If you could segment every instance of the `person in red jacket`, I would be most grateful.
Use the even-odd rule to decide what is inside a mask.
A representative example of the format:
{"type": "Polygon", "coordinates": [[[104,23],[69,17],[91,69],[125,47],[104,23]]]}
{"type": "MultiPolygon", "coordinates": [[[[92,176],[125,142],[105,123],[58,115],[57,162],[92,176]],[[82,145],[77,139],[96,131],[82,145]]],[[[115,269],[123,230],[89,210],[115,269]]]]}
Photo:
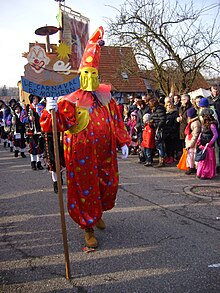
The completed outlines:
{"type": "Polygon", "coordinates": [[[44,132],[51,132],[51,117],[50,110],[55,108],[57,123],[57,131],[66,131],[64,135],[64,153],[67,171],[68,203],[68,210],[71,217],[81,228],[85,230],[85,238],[86,246],[94,248],[98,246],[98,241],[94,233],[94,227],[105,229],[105,223],[102,218],[103,212],[114,208],[119,181],[117,157],[117,147],[121,148],[123,158],[128,157],[128,146],[130,143],[130,138],[126,129],[122,118],[115,101],[111,96],[110,92],[111,88],[109,85],[99,84],[98,75],[98,69],[101,47],[105,43],[102,39],[104,32],[102,27],[99,27],[88,42],[80,66],[80,89],[66,96],[59,98],[58,101],[48,98],[47,101],[46,109],[41,116],[41,127],[44,132]]]}
{"type": "Polygon", "coordinates": [[[144,154],[146,159],[146,163],[143,165],[147,167],[152,166],[153,162],[153,154],[155,147],[155,129],[154,124],[152,119],[151,121],[151,114],[148,113],[143,116],[143,121],[145,125],[142,136],[143,136],[143,139],[141,145],[144,149],[144,154]]]}

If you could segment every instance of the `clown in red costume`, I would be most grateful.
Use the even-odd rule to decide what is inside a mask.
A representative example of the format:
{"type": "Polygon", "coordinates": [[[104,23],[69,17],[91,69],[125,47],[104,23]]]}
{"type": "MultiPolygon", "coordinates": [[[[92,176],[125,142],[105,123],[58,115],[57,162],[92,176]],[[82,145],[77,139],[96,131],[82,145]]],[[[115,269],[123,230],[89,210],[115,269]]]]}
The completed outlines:
{"type": "Polygon", "coordinates": [[[65,131],[64,136],[64,149],[67,173],[68,199],[68,210],[71,218],[85,230],[85,239],[87,247],[98,247],[98,242],[94,234],[94,226],[101,229],[105,229],[105,224],[102,218],[103,212],[111,209],[114,207],[118,186],[119,179],[116,147],[122,148],[122,158],[127,158],[128,154],[128,146],[130,139],[122,118],[115,101],[111,96],[109,85],[99,84],[98,77],[98,65],[100,56],[101,46],[105,44],[102,39],[104,32],[102,27],[99,27],[88,42],[79,68],[80,78],[80,89],[66,96],[60,97],[57,101],[48,97],[47,101],[47,105],[41,117],[41,127],[44,132],[51,132],[52,119],[50,112],[51,109],[56,109],[56,118],[58,131],[65,131]]]}

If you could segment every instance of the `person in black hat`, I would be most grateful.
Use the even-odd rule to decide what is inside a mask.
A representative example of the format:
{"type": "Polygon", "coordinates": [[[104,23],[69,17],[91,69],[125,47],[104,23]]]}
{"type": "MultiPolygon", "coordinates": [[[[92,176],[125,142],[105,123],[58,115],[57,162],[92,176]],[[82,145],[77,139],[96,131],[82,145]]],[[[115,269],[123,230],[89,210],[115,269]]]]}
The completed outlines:
{"type": "Polygon", "coordinates": [[[23,117],[23,122],[27,123],[29,125],[27,133],[26,133],[29,137],[29,145],[30,149],[29,150],[31,161],[31,166],[32,170],[37,170],[37,169],[41,170],[45,168],[41,165],[41,156],[43,155],[44,151],[44,138],[41,131],[40,121],[39,123],[41,113],[45,107],[40,103],[41,99],[41,97],[30,94],[32,95],[29,96],[30,104],[27,108],[25,117],[23,117]]]}
{"type": "Polygon", "coordinates": [[[21,114],[23,110],[23,109],[19,103],[16,103],[13,108],[14,114],[12,118],[12,124],[14,131],[14,156],[17,158],[20,150],[21,156],[22,158],[26,158],[26,156],[24,153],[26,147],[25,130],[26,132],[25,125],[26,124],[21,121],[21,114]]]}
{"type": "Polygon", "coordinates": [[[13,111],[13,109],[15,105],[16,103],[17,105],[17,100],[13,98],[11,98],[9,102],[9,106],[13,111]]]}

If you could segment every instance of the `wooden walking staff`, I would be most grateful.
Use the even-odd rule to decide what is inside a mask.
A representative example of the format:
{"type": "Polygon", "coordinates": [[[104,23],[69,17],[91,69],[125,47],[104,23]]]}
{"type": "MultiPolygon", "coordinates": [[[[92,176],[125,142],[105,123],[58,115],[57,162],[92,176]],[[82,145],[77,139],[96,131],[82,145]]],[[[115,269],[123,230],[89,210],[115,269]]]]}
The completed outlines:
{"type": "MultiPolygon", "coordinates": [[[[67,235],[65,219],[64,206],[63,202],[62,187],[61,178],[60,167],[59,150],[58,145],[57,130],[56,117],[55,108],[50,111],[52,118],[52,128],[53,134],[54,150],[55,160],[57,179],[58,190],[58,194],[60,210],[61,224],[62,228],[62,232],[64,251],[65,261],[66,275],[66,279],[69,280],[70,278],[70,268],[69,255],[68,248],[67,235]]],[[[56,33],[59,29],[61,32],[61,28],[59,28],[52,26],[47,26],[43,27],[42,27],[36,30],[35,34],[39,35],[43,35],[46,36],[46,44],[47,52],[50,53],[50,41],[49,36],[56,33]]],[[[61,2],[65,1],[63,0],[57,0],[55,1],[61,2]]],[[[61,37],[61,33],[60,34],[60,39],[61,37]]],[[[58,4],[61,5],[60,3],[58,4]]]]}
{"type": "MultiPolygon", "coordinates": [[[[64,206],[63,204],[62,187],[60,170],[60,166],[59,151],[58,146],[57,131],[56,116],[55,109],[51,110],[53,135],[54,149],[55,160],[57,179],[58,188],[58,192],[60,211],[62,229],[62,233],[64,250],[65,259],[66,275],[66,279],[69,280],[70,278],[70,267],[69,258],[68,247],[67,236],[65,220],[64,206]]],[[[40,35],[42,35],[46,36],[46,40],[47,50],[48,54],[50,51],[50,43],[49,36],[57,32],[59,29],[53,26],[46,26],[40,28],[35,31],[35,34],[40,35]]]]}
{"type": "Polygon", "coordinates": [[[57,131],[56,116],[55,109],[53,109],[52,111],[51,109],[52,122],[53,138],[54,146],[54,150],[56,169],[57,178],[58,190],[58,194],[60,210],[61,221],[62,229],[63,244],[64,248],[65,261],[66,275],[66,279],[69,280],[70,278],[70,269],[69,254],[68,249],[67,234],[66,230],[65,217],[63,201],[62,190],[61,176],[60,167],[59,151],[58,144],[57,131]]]}

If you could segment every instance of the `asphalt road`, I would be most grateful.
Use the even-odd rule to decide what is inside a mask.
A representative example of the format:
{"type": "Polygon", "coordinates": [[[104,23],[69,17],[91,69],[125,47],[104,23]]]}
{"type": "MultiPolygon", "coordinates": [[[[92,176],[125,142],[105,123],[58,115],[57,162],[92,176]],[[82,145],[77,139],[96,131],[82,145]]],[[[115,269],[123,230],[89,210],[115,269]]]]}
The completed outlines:
{"type": "Polygon", "coordinates": [[[153,168],[147,168],[137,162],[137,156],[131,156],[126,160],[121,160],[119,155],[120,184],[115,208],[103,215],[107,225],[107,229],[103,231],[96,230],[96,234],[100,244],[98,249],[90,253],[86,253],[82,251],[84,245],[83,232],[71,219],[66,210],[66,185],[63,186],[63,193],[71,273],[71,278],[68,282],[65,277],[65,267],[58,196],[53,191],[51,179],[47,170],[37,171],[31,171],[29,158],[14,158],[12,154],[0,144],[0,199],[1,209],[0,230],[1,244],[0,259],[1,283],[0,292],[40,292],[121,293],[161,293],[165,292],[180,293],[220,293],[220,219],[220,175],[212,180],[198,180],[195,175],[187,176],[174,165],[159,169],[153,168]]]}

